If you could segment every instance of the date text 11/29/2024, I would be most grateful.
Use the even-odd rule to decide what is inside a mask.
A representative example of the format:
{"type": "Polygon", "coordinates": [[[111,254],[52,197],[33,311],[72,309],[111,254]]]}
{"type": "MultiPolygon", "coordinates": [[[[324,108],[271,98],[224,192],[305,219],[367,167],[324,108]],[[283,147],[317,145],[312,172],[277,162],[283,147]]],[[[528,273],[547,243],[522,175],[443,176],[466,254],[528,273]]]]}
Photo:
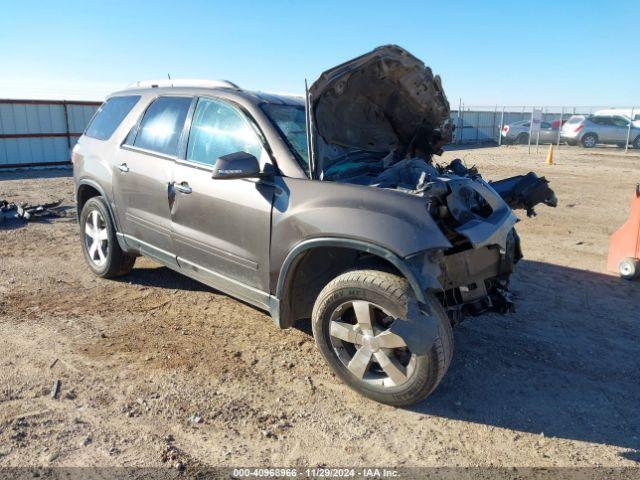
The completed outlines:
{"type": "Polygon", "coordinates": [[[234,478],[321,478],[393,478],[398,477],[398,473],[396,469],[378,468],[323,468],[317,467],[315,468],[234,468],[232,473],[234,478]]]}

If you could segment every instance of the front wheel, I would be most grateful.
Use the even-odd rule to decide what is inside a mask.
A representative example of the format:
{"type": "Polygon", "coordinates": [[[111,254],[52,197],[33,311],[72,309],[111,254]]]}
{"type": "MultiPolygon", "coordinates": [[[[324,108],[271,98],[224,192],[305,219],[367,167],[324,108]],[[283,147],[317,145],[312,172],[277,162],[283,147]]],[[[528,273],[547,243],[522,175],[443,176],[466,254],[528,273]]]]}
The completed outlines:
{"type": "Polygon", "coordinates": [[[93,272],[100,277],[111,278],[128,274],[133,267],[136,258],[122,251],[117,241],[115,230],[109,211],[103,198],[98,196],[90,198],[83,207],[80,217],[80,232],[85,260],[93,272]]]}
{"type": "Polygon", "coordinates": [[[639,149],[640,151],[640,136],[637,136],[633,142],[633,145],[634,149],[639,149]]]}
{"type": "Polygon", "coordinates": [[[326,285],[319,295],[314,306],[312,317],[313,333],[319,350],[334,372],[348,385],[359,393],[381,403],[397,406],[413,404],[426,398],[438,385],[448,369],[453,353],[453,336],[450,322],[440,303],[432,296],[428,297],[430,312],[424,313],[435,317],[438,328],[435,340],[426,353],[418,354],[409,349],[407,339],[391,331],[394,323],[406,321],[407,317],[417,303],[411,288],[405,279],[391,273],[374,270],[357,270],[342,274],[326,285]]]}

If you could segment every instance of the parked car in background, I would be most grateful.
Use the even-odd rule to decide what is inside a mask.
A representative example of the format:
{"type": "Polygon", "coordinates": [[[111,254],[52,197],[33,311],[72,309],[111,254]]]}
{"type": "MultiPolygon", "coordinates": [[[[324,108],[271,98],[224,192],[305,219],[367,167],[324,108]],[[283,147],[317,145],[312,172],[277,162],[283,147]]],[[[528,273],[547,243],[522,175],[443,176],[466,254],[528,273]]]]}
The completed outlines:
{"type": "Polygon", "coordinates": [[[629,143],[635,148],[640,149],[640,122],[633,122],[629,132],[629,126],[630,120],[622,115],[593,115],[589,116],[581,115],[572,115],[561,129],[561,141],[565,142],[569,145],[575,145],[580,144],[586,148],[592,148],[599,144],[614,144],[622,147],[626,146],[627,138],[629,138],[629,143]]]}
{"type": "MultiPolygon", "coordinates": [[[[502,143],[509,144],[529,144],[530,125],[531,125],[529,120],[524,120],[522,121],[516,122],[503,126],[501,133],[502,137],[502,143]]],[[[558,139],[558,122],[551,123],[542,120],[540,130],[539,143],[555,143],[558,139]]],[[[532,135],[531,143],[536,143],[537,139],[537,132],[532,135]]]]}
{"type": "Polygon", "coordinates": [[[595,112],[594,115],[599,116],[605,115],[618,116],[622,116],[626,118],[630,119],[634,121],[640,121],[640,109],[606,109],[600,110],[595,112]]]}

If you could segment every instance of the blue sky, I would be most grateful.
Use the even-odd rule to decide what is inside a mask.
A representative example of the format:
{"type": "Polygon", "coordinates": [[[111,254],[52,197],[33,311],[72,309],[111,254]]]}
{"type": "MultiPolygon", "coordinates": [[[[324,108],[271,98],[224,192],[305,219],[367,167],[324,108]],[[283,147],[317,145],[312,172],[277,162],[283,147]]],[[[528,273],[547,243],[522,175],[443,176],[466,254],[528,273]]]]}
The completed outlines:
{"type": "Polygon", "coordinates": [[[98,99],[137,80],[171,77],[229,79],[248,89],[296,93],[303,93],[305,76],[311,82],[324,70],[382,44],[395,43],[409,50],[439,73],[452,106],[461,96],[466,105],[578,105],[623,106],[640,103],[640,58],[638,30],[640,0],[582,1],[398,1],[277,1],[251,2],[239,0],[223,1],[51,1],[45,2],[0,0],[0,97],[98,99]]]}

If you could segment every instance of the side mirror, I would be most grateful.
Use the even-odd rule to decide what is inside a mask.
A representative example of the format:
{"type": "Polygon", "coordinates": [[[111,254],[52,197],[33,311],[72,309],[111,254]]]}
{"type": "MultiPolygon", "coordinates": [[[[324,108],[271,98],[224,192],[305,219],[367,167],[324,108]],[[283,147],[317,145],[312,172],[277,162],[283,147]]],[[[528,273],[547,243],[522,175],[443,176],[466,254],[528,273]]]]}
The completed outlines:
{"type": "Polygon", "coordinates": [[[253,178],[261,177],[263,175],[260,171],[260,166],[257,158],[253,155],[246,152],[238,152],[222,156],[217,159],[212,174],[212,179],[230,179],[253,178]]]}

